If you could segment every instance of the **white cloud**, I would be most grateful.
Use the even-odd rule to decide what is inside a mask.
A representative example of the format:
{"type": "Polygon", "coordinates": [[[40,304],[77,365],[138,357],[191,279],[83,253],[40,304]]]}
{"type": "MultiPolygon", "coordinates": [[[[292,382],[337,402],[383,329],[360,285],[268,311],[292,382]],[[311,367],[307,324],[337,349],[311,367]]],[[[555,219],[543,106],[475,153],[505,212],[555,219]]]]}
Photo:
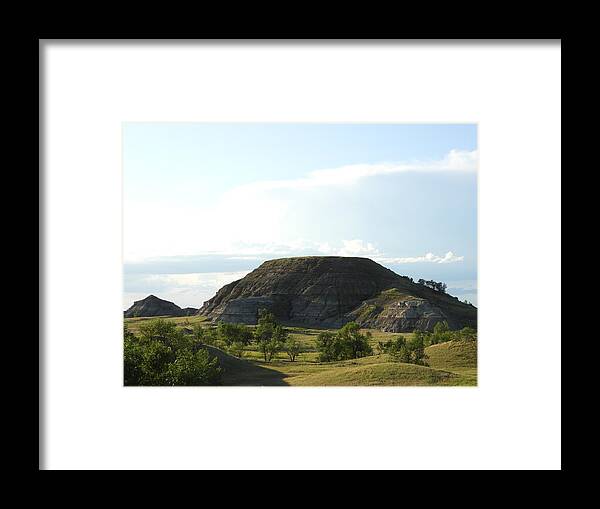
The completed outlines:
{"type": "Polygon", "coordinates": [[[200,287],[207,288],[221,287],[226,284],[237,279],[244,277],[250,271],[239,271],[235,272],[223,272],[201,273],[165,274],[155,274],[147,275],[145,280],[148,285],[157,284],[164,285],[175,288],[182,287],[192,287],[196,288],[200,287]]]}
{"type": "Polygon", "coordinates": [[[343,247],[339,250],[338,255],[341,256],[374,256],[379,254],[378,250],[370,243],[366,243],[358,238],[353,240],[343,240],[343,247]]]}
{"type": "Polygon", "coordinates": [[[301,178],[263,181],[256,182],[232,188],[221,195],[214,204],[203,204],[203,189],[198,189],[198,205],[187,206],[172,204],[125,201],[124,232],[125,261],[138,261],[149,257],[227,253],[233,256],[251,256],[260,252],[277,256],[292,252],[302,253],[310,250],[322,253],[361,256],[373,256],[377,254],[373,246],[356,244],[356,240],[342,241],[347,244],[337,247],[324,243],[316,245],[302,241],[295,246],[289,235],[298,224],[302,224],[302,212],[298,206],[310,206],[312,196],[304,193],[318,188],[349,186],[357,183],[361,180],[378,176],[406,172],[474,172],[477,165],[477,151],[451,150],[445,157],[435,160],[350,165],[313,171],[301,178]]]}
{"type": "Polygon", "coordinates": [[[135,300],[143,299],[152,293],[160,298],[173,302],[181,307],[200,307],[207,300],[213,297],[220,288],[229,283],[242,278],[251,271],[195,273],[175,274],[125,274],[125,290],[123,304],[125,309],[131,306],[135,300]]]}
{"type": "Polygon", "coordinates": [[[380,254],[379,252],[372,243],[364,241],[360,239],[353,239],[351,240],[342,240],[342,243],[341,247],[335,247],[327,243],[317,244],[317,251],[323,255],[341,256],[373,257],[380,254]]]}
{"type": "Polygon", "coordinates": [[[318,244],[301,239],[296,239],[283,242],[268,242],[264,243],[258,242],[245,242],[241,241],[231,242],[226,250],[216,254],[226,255],[233,259],[256,259],[256,256],[273,255],[271,256],[284,255],[288,255],[296,253],[301,256],[304,253],[312,252],[318,249],[318,244]]]}
{"type": "Polygon", "coordinates": [[[439,160],[366,164],[357,164],[312,171],[305,177],[295,179],[262,181],[240,186],[230,191],[231,194],[236,196],[240,193],[258,192],[271,190],[294,189],[307,189],[319,187],[348,185],[356,183],[360,179],[382,175],[409,172],[445,172],[450,171],[471,172],[476,171],[477,167],[478,152],[452,149],[444,158],[439,160]]]}
{"type": "MultiPolygon", "coordinates": [[[[287,242],[274,243],[270,242],[265,243],[255,242],[233,242],[224,250],[213,250],[193,253],[197,256],[205,256],[222,257],[228,260],[254,260],[258,261],[280,257],[307,256],[331,256],[366,257],[383,264],[435,263],[442,264],[460,262],[464,260],[464,256],[457,256],[450,250],[443,255],[439,255],[429,252],[423,255],[407,257],[392,256],[379,250],[373,243],[359,239],[343,239],[339,243],[319,242],[314,242],[303,239],[297,239],[287,242]]],[[[146,261],[160,261],[162,257],[147,257],[143,260],[131,259],[126,262],[135,264],[146,261]]],[[[175,281],[176,275],[171,280],[175,281]]],[[[184,274],[188,278],[192,276],[184,274]]],[[[204,278],[205,274],[199,274],[204,278]]]]}
{"type": "Polygon", "coordinates": [[[364,241],[360,239],[343,240],[337,245],[332,245],[328,242],[321,243],[308,241],[304,239],[297,239],[289,241],[277,243],[237,242],[233,243],[228,251],[214,254],[224,255],[231,259],[257,259],[257,257],[274,256],[301,256],[305,255],[354,256],[372,257],[382,255],[379,251],[372,243],[364,241]]]}
{"type": "Polygon", "coordinates": [[[422,256],[406,257],[391,257],[381,252],[373,243],[358,239],[342,240],[340,244],[333,245],[328,242],[322,243],[311,242],[304,240],[297,240],[289,243],[269,244],[259,244],[255,243],[251,245],[238,244],[235,255],[230,256],[231,259],[259,259],[271,256],[293,256],[314,255],[360,257],[370,258],[380,263],[398,264],[421,263],[434,263],[443,264],[459,262],[464,260],[464,256],[457,256],[451,250],[442,255],[436,255],[430,252],[422,256]]]}
{"type": "Polygon", "coordinates": [[[438,170],[467,171],[476,171],[478,163],[478,150],[468,151],[452,149],[440,163],[438,170]]]}
{"type": "Polygon", "coordinates": [[[442,264],[459,262],[464,260],[464,256],[457,256],[452,251],[448,251],[445,255],[441,256],[436,255],[430,252],[422,256],[412,257],[405,257],[391,258],[385,257],[375,259],[382,263],[400,264],[417,263],[437,263],[442,264]]]}
{"type": "MultiPolygon", "coordinates": [[[[459,262],[464,260],[464,256],[457,256],[451,250],[441,256],[436,255],[430,252],[422,256],[410,257],[390,257],[379,251],[372,243],[359,239],[353,239],[351,240],[341,240],[341,246],[336,247],[328,243],[313,244],[314,249],[308,249],[311,251],[316,250],[318,254],[328,255],[332,256],[367,257],[381,263],[399,264],[416,263],[438,263],[442,264],[459,262]]],[[[290,254],[299,253],[290,249],[290,254]]]]}
{"type": "MultiPolygon", "coordinates": [[[[210,298],[224,285],[244,277],[250,270],[230,272],[166,273],[138,273],[134,271],[125,275],[124,310],[136,300],[142,299],[151,294],[173,302],[182,307],[199,307],[210,298]]],[[[336,245],[325,243],[315,243],[299,240],[286,244],[254,244],[240,247],[240,251],[253,252],[255,255],[244,255],[216,254],[224,258],[256,261],[248,267],[253,269],[266,259],[278,257],[312,255],[349,256],[366,257],[385,265],[419,263],[451,263],[463,261],[464,257],[455,255],[451,250],[441,257],[432,253],[414,257],[389,257],[380,252],[374,244],[359,239],[343,240],[336,245]]],[[[470,300],[473,301],[472,292],[467,292],[470,300]]],[[[459,290],[464,292],[464,286],[460,286],[459,290]]]]}

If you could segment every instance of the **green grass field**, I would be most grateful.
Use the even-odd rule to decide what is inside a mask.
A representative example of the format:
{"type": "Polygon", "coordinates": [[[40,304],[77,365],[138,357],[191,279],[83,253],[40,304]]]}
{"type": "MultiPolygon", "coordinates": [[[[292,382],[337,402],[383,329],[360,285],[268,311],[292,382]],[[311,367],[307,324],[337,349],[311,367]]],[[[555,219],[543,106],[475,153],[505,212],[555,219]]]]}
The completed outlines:
{"type": "MultiPolygon", "coordinates": [[[[291,336],[302,345],[303,351],[292,363],[284,352],[280,352],[271,362],[265,363],[254,345],[250,345],[240,359],[214,347],[209,347],[210,352],[219,358],[223,373],[223,385],[256,386],[286,385],[291,386],[477,386],[477,342],[453,341],[431,346],[426,348],[428,366],[422,366],[395,362],[386,353],[345,361],[325,363],[318,362],[318,355],[314,340],[321,330],[296,327],[288,327],[291,336]]],[[[189,327],[199,323],[207,327],[211,326],[204,317],[193,316],[189,317],[164,317],[169,321],[173,321],[180,326],[189,327]]],[[[400,334],[371,330],[371,344],[376,354],[378,342],[387,340],[400,334]]],[[[124,321],[131,332],[136,333],[141,323],[154,318],[128,318],[124,321]]],[[[401,333],[408,339],[412,333],[401,333]]]]}

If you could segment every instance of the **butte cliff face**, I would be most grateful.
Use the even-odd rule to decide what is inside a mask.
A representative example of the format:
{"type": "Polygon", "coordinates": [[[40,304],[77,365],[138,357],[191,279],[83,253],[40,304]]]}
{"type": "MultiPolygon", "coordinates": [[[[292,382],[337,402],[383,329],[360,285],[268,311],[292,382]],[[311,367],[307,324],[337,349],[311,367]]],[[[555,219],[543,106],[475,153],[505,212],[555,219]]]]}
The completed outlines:
{"type": "Polygon", "coordinates": [[[172,302],[161,299],[153,295],[150,295],[144,299],[137,301],[128,309],[124,313],[124,318],[141,317],[164,316],[190,316],[197,313],[199,309],[193,308],[181,308],[172,302]]]}
{"type": "Polygon", "coordinates": [[[401,276],[369,259],[352,257],[299,257],[267,261],[241,280],[235,281],[221,288],[213,298],[203,304],[198,313],[216,321],[251,324],[256,323],[259,309],[265,308],[274,313],[278,320],[286,324],[319,327],[337,327],[354,320],[364,326],[392,332],[411,331],[415,329],[431,330],[436,322],[447,321],[452,329],[468,326],[476,327],[477,311],[475,307],[462,303],[456,298],[412,282],[409,278],[401,276]]]}

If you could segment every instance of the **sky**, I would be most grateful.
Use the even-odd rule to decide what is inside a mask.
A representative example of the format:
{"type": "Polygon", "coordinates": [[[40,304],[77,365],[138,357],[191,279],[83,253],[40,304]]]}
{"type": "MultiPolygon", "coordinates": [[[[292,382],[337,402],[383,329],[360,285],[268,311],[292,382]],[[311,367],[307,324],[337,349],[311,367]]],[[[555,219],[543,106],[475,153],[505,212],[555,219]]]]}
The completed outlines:
{"type": "Polygon", "coordinates": [[[124,309],[150,293],[184,307],[199,307],[223,285],[240,278],[268,259],[312,255],[366,256],[402,275],[446,282],[449,293],[477,305],[477,128],[476,124],[328,124],[124,123],[123,128],[124,213],[124,309]]]}

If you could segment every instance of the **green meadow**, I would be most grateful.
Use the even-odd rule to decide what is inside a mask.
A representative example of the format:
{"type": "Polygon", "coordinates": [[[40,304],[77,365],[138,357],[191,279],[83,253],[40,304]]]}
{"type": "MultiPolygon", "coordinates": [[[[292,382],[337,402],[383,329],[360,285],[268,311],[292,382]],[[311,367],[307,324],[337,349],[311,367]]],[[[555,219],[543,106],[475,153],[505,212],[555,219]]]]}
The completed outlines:
{"type": "MultiPolygon", "coordinates": [[[[315,338],[324,329],[285,326],[290,338],[296,340],[300,347],[300,352],[292,363],[285,351],[277,352],[269,362],[265,362],[255,343],[246,346],[243,352],[236,355],[229,353],[222,347],[206,346],[211,356],[218,358],[222,373],[220,385],[231,386],[477,386],[477,342],[453,340],[425,347],[426,365],[411,364],[399,362],[390,355],[380,351],[379,343],[402,336],[409,340],[413,333],[389,333],[376,330],[361,330],[361,332],[370,332],[369,343],[373,350],[373,355],[348,360],[329,362],[320,362],[315,338]]],[[[192,316],[188,317],[160,317],[165,321],[174,323],[178,328],[187,329],[199,326],[209,329],[214,327],[205,317],[192,316]]],[[[158,317],[148,318],[125,318],[125,324],[129,333],[138,334],[141,325],[158,317]]]]}

